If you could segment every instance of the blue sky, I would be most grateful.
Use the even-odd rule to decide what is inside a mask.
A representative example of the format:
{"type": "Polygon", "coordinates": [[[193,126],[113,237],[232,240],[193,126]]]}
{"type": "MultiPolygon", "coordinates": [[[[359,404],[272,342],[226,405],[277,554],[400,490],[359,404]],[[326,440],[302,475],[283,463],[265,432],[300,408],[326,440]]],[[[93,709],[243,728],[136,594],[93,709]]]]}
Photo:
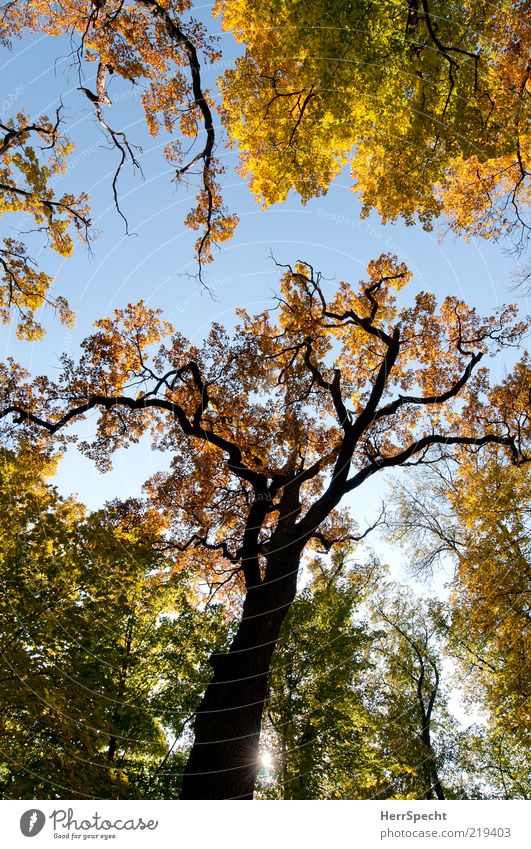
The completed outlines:
{"type": "MultiPolygon", "coordinates": [[[[259,311],[269,303],[280,275],[269,254],[281,262],[308,260],[327,277],[355,281],[363,275],[367,261],[385,251],[394,252],[416,272],[413,284],[400,295],[408,301],[419,289],[430,289],[440,297],[454,292],[485,312],[516,296],[508,291],[516,261],[491,242],[458,240],[398,224],[382,226],[375,215],[363,222],[359,217],[360,205],[351,192],[348,172],[339,176],[325,197],[315,199],[304,206],[292,194],[284,204],[263,211],[251,196],[243,180],[235,172],[235,154],[218,149],[226,168],[224,191],[227,206],[241,217],[235,237],[222,248],[206,275],[215,296],[211,298],[186,272],[194,272],[194,236],[182,223],[193,202],[194,184],[172,184],[173,171],[161,155],[166,139],[147,136],[136,91],[123,88],[115,79],[108,90],[115,105],[105,113],[112,127],[124,130],[131,142],[141,145],[144,179],[127,167],[120,179],[120,201],[133,235],[125,236],[123,225],[113,206],[110,184],[117,157],[104,140],[89,103],[77,89],[79,82],[70,62],[68,39],[34,38],[15,45],[14,53],[2,52],[3,102],[36,115],[53,113],[62,95],[70,135],[76,146],[69,170],[57,188],[90,192],[96,234],[90,254],[82,244],[78,245],[73,259],[65,261],[45,251],[40,258],[43,267],[56,273],[56,292],[67,296],[79,318],[73,331],[61,328],[51,312],[44,319],[49,331],[44,343],[18,343],[11,328],[4,329],[3,356],[12,355],[35,373],[56,371],[60,354],[65,350],[75,356],[79,342],[90,330],[93,321],[119,307],[142,298],[150,305],[162,308],[167,319],[192,340],[201,339],[214,319],[230,327],[236,305],[259,311]]],[[[117,454],[113,471],[102,476],[89,461],[72,449],[61,464],[56,482],[63,493],[75,492],[92,508],[109,498],[139,494],[142,483],[153,471],[164,467],[167,459],[150,451],[147,443],[117,454]]],[[[381,496],[382,480],[373,480],[351,507],[362,522],[371,519],[381,496]]],[[[238,50],[227,36],[223,36],[224,59],[217,66],[204,68],[205,85],[214,86],[216,76],[230,63],[238,50]]],[[[208,19],[209,5],[194,9],[198,17],[208,19]]],[[[209,22],[209,31],[219,31],[219,21],[209,22]]],[[[15,223],[3,218],[4,232],[15,223]]],[[[505,366],[502,360],[496,367],[499,375],[505,366]]]]}

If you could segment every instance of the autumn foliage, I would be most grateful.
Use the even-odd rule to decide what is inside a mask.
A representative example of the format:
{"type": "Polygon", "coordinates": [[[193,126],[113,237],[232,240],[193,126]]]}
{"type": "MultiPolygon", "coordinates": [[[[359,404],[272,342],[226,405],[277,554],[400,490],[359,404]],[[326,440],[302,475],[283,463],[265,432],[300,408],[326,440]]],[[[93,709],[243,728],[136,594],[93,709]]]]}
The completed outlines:
{"type": "Polygon", "coordinates": [[[171,471],[154,476],[148,487],[153,507],[160,512],[178,559],[188,569],[193,558],[211,592],[240,588],[243,615],[228,653],[213,656],[214,677],[196,714],[195,739],[183,786],[184,798],[249,797],[253,793],[260,726],[273,647],[294,597],[301,556],[307,545],[329,549],[360,537],[354,520],[338,508],[344,496],[384,469],[431,460],[442,452],[454,455],[483,447],[502,448],[514,465],[526,462],[530,427],[514,404],[515,389],[525,396],[529,378],[526,362],[500,387],[490,387],[487,370],[478,366],[485,354],[519,342],[527,326],[510,306],[485,319],[454,297],[447,297],[438,309],[433,295],[419,291],[409,306],[398,307],[395,294],[411,280],[410,271],[393,256],[384,255],[369,264],[366,279],[356,288],[344,282],[328,297],[320,274],[304,263],[284,268],[277,310],[253,316],[241,311],[241,323],[232,339],[216,324],[201,348],[191,345],[158,314],[141,303],[116,312],[113,319],[99,320],[77,363],[65,355],[60,379],[38,378],[28,384],[14,363],[4,371],[2,414],[7,434],[25,433],[40,442],[47,434],[64,441],[71,426],[92,409],[99,410],[94,438],[80,445],[104,469],[110,464],[112,452],[150,431],[156,448],[171,452],[171,471]],[[235,750],[231,742],[240,734],[246,742],[235,750]]]}
{"type": "MultiPolygon", "coordinates": [[[[77,796],[249,799],[272,790],[258,780],[261,733],[280,749],[282,793],[293,797],[434,798],[484,794],[525,795],[529,564],[530,360],[513,356],[529,332],[529,320],[510,304],[485,317],[458,297],[418,290],[407,264],[385,252],[368,264],[364,280],[333,285],[308,262],[279,265],[279,287],[268,308],[257,314],[238,308],[234,331],[213,323],[204,342],[193,344],[144,298],[98,319],[76,356],[64,351],[56,369],[36,376],[11,358],[0,364],[1,506],[0,685],[4,707],[0,720],[0,792],[8,796],[71,792],[77,796]],[[415,599],[385,578],[385,568],[370,557],[354,569],[351,558],[370,531],[387,522],[386,506],[369,522],[346,507],[348,498],[384,473],[413,466],[420,470],[422,493],[402,502],[395,532],[431,567],[443,553],[456,565],[448,602],[415,599]],[[73,498],[62,498],[47,481],[62,453],[74,445],[103,472],[111,468],[115,452],[146,439],[165,459],[145,484],[142,498],[115,501],[92,513],[73,498]],[[466,698],[482,704],[490,725],[462,736],[449,712],[444,651],[456,657],[466,698]],[[506,375],[496,383],[486,362],[510,348],[506,375]],[[467,764],[474,760],[490,781],[466,787],[467,764]],[[333,632],[337,644],[317,663],[312,646],[333,632]],[[508,739],[516,763],[512,774],[502,749],[508,739]],[[334,652],[352,655],[348,666],[332,665],[334,652]]],[[[130,227],[120,193],[124,168],[142,172],[142,150],[115,120],[114,92],[139,92],[142,133],[159,138],[174,181],[194,186],[185,224],[197,233],[195,256],[199,283],[217,245],[232,237],[238,218],[224,207],[217,114],[253,195],[267,207],[295,191],[304,202],[323,194],[347,165],[362,213],[431,229],[438,218],[464,237],[508,238],[519,251],[528,243],[530,20],[528,0],[337,2],[217,0],[214,12],[243,49],[214,92],[205,88],[202,67],[220,58],[218,42],[194,16],[191,0],[31,0],[0,5],[0,43],[9,50],[28,34],[68,46],[77,102],[90,109],[114,160],[107,191],[127,235],[130,227]]],[[[72,152],[70,113],[60,101],[53,115],[30,117],[22,108],[0,122],[0,217],[12,227],[0,246],[0,317],[22,340],[37,341],[45,333],[37,311],[48,303],[69,327],[75,316],[32,255],[47,247],[63,258],[94,237],[88,192],[57,191],[72,152]]]]}
{"type": "MultiPolygon", "coordinates": [[[[126,165],[141,171],[141,150],[112,119],[112,86],[118,82],[141,90],[140,100],[147,133],[153,136],[163,134],[166,140],[164,151],[178,181],[190,178],[196,181],[196,204],[186,217],[186,225],[199,232],[196,247],[200,278],[202,266],[212,260],[213,246],[231,237],[238,218],[224,208],[218,176],[224,171],[215,154],[216,144],[212,96],[202,86],[199,50],[203,61],[214,62],[220,55],[214,39],[207,35],[203,26],[188,16],[190,2],[145,0],[129,3],[102,0],[89,4],[75,0],[60,4],[45,2],[3,4],[0,11],[0,42],[11,49],[27,33],[59,38],[67,33],[71,40],[71,72],[78,79],[79,105],[89,104],[115,155],[115,168],[109,190],[127,231],[127,218],[120,202],[120,174],[126,165]]],[[[72,145],[66,133],[67,114],[61,102],[53,119],[42,116],[34,121],[21,112],[0,125],[0,214],[16,212],[28,217],[46,233],[46,243],[63,256],[70,256],[73,246],[72,234],[88,239],[91,225],[87,195],[55,194],[54,179],[65,170],[72,145]]],[[[73,317],[63,296],[51,295],[52,277],[38,268],[25,244],[16,238],[6,238],[0,255],[2,320],[8,321],[12,311],[19,316],[18,334],[25,338],[39,338],[44,331],[33,314],[45,301],[57,308],[64,323],[70,323],[73,317]]]]}
{"type": "Polygon", "coordinates": [[[529,116],[531,27],[528,0],[518,2],[471,0],[458,6],[445,0],[390,0],[384,3],[330,2],[303,3],[236,0],[219,0],[215,6],[225,28],[244,44],[244,54],[222,78],[223,116],[233,143],[239,147],[242,174],[249,176],[252,192],[266,205],[285,200],[291,188],[305,201],[326,192],[331,182],[348,163],[354,187],[363,204],[363,216],[376,208],[384,221],[419,219],[427,229],[443,213],[454,231],[461,234],[494,237],[510,232],[519,245],[528,235],[529,116]]]}

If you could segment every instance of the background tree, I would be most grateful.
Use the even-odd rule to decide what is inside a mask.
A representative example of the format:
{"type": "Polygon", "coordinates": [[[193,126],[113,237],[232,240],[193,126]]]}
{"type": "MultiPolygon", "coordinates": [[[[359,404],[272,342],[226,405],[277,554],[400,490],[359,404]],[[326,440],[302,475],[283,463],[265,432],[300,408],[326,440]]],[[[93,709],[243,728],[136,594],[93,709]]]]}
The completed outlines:
{"type": "Polygon", "coordinates": [[[198,612],[185,574],[176,574],[171,562],[156,553],[161,521],[138,502],[113,503],[91,515],[73,499],[62,500],[44,478],[52,472],[54,464],[29,452],[2,455],[0,492],[1,512],[0,686],[3,694],[0,721],[0,791],[3,798],[131,798],[178,793],[182,775],[182,757],[175,742],[170,749],[169,738],[180,738],[191,720],[207,674],[207,649],[224,638],[223,622],[216,608],[198,612]]]}
{"type": "Polygon", "coordinates": [[[442,557],[455,570],[450,585],[449,611],[450,619],[446,650],[456,662],[454,680],[472,713],[479,713],[481,722],[471,729],[464,757],[472,783],[476,782],[477,792],[508,798],[526,798],[529,793],[529,594],[531,590],[529,566],[529,474],[526,467],[514,468],[497,455],[488,459],[477,456],[458,466],[451,464],[440,466],[438,473],[429,474],[403,488],[394,532],[413,552],[413,565],[422,571],[433,566],[442,557]]]}
{"type": "Polygon", "coordinates": [[[354,567],[347,571],[337,556],[335,568],[319,571],[295,600],[282,627],[273,662],[262,744],[268,765],[259,772],[258,793],[261,798],[352,799],[394,799],[471,798],[470,781],[476,781],[476,795],[482,797],[493,784],[485,778],[485,740],[474,733],[460,731],[448,707],[450,675],[444,649],[446,626],[442,602],[429,598],[413,599],[409,588],[387,582],[381,567],[354,567]]]}
{"type": "Polygon", "coordinates": [[[422,489],[414,487],[403,491],[397,528],[405,541],[415,539],[416,559],[421,568],[434,563],[436,557],[446,554],[452,557],[455,568],[450,597],[452,625],[449,635],[451,651],[459,662],[459,677],[472,704],[481,705],[501,734],[518,741],[524,747],[529,745],[529,594],[531,590],[529,558],[529,474],[526,466],[514,468],[501,457],[485,458],[475,457],[457,467],[451,466],[423,479],[422,489]]]}
{"type": "Polygon", "coordinates": [[[257,766],[260,727],[272,654],[284,619],[294,599],[302,552],[315,541],[327,548],[358,536],[352,520],[338,509],[341,500],[375,474],[410,462],[425,462],[441,444],[448,453],[503,445],[514,463],[524,462],[529,425],[518,414],[527,405],[529,378],[525,364],[499,388],[489,389],[486,370],[477,368],[485,352],[517,344],[527,325],[515,320],[512,307],[484,320],[459,300],[449,296],[437,311],[434,296],[420,292],[411,307],[397,307],[393,293],[411,278],[405,266],[386,254],[368,266],[368,279],[355,289],[345,282],[329,300],[320,276],[304,263],[284,270],[276,322],[268,311],[252,318],[242,312],[242,324],[232,340],[215,324],[202,348],[193,346],[141,303],[96,323],[97,331],[83,343],[83,353],[78,363],[65,356],[58,381],[43,376],[29,383],[15,363],[4,367],[1,415],[8,434],[23,427],[32,438],[68,439],[65,428],[93,409],[100,410],[95,438],[82,446],[105,469],[115,449],[137,439],[150,427],[158,447],[172,452],[172,472],[155,476],[150,486],[154,507],[174,521],[169,531],[185,562],[200,556],[206,579],[229,587],[231,580],[241,595],[234,604],[242,612],[229,651],[211,655],[214,674],[195,717],[195,739],[183,784],[183,798],[252,798],[257,766]]]}
{"type": "Polygon", "coordinates": [[[487,720],[484,724],[473,726],[462,737],[460,748],[460,761],[465,774],[468,798],[529,799],[531,792],[530,776],[531,766],[528,746],[522,745],[517,736],[487,720]]]}
{"type": "Polygon", "coordinates": [[[242,175],[249,176],[252,191],[265,205],[284,200],[292,188],[305,200],[323,194],[347,162],[352,172],[353,187],[363,202],[363,216],[375,208],[386,222],[401,216],[410,224],[417,218],[427,229],[442,212],[456,233],[494,237],[509,232],[517,246],[524,246],[529,233],[529,119],[531,18],[528,0],[469,1],[459,4],[443,0],[391,0],[385,3],[351,2],[287,2],[274,0],[217,0],[216,8],[224,26],[246,49],[222,80],[223,116],[231,141],[239,146],[242,175]]]}
{"type": "Polygon", "coordinates": [[[529,708],[530,689],[529,660],[531,645],[531,621],[530,598],[531,592],[530,481],[527,469],[509,469],[503,461],[487,463],[475,462],[464,465],[460,472],[452,499],[458,522],[463,531],[452,598],[454,649],[463,662],[463,676],[472,698],[476,693],[487,706],[496,724],[524,746],[529,746],[531,735],[529,708]]]}
{"type": "Polygon", "coordinates": [[[367,622],[360,615],[360,607],[375,582],[376,565],[348,567],[344,564],[346,551],[334,555],[333,569],[326,569],[322,558],[314,559],[313,579],[296,598],[283,624],[275,652],[266,708],[262,745],[273,760],[271,768],[260,771],[258,787],[259,796],[267,798],[302,799],[374,798],[379,779],[384,781],[384,767],[372,743],[376,722],[364,702],[360,689],[366,685],[367,659],[372,641],[367,622]]]}
{"type": "Polygon", "coordinates": [[[377,723],[379,744],[382,751],[382,760],[389,763],[389,777],[388,798],[407,798],[444,799],[452,796],[443,777],[446,766],[450,774],[458,733],[457,724],[448,711],[448,688],[444,681],[442,642],[446,628],[442,603],[434,599],[411,599],[410,589],[387,584],[372,600],[373,624],[380,631],[372,653],[379,659],[373,664],[372,683],[367,689],[369,697],[373,691],[375,704],[371,709],[379,710],[382,719],[377,723]]]}

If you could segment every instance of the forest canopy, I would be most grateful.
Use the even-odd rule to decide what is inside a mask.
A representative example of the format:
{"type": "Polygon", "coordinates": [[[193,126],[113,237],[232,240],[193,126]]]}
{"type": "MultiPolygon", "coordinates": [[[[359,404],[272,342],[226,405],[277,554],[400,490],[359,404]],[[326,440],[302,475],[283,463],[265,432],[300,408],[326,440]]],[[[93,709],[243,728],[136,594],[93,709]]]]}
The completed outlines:
{"type": "Polygon", "coordinates": [[[529,656],[531,399],[530,320],[519,304],[521,287],[506,298],[500,256],[515,250],[524,263],[529,233],[529,119],[531,18],[528,0],[338,2],[218,0],[207,12],[184,0],[17,0],[0,4],[0,48],[14,60],[28,50],[30,83],[5,99],[0,116],[0,317],[10,334],[0,365],[0,688],[0,794],[1,798],[224,799],[510,799],[530,797],[529,656]],[[340,217],[371,217],[372,243],[355,227],[326,231],[315,199],[344,187],[340,217]],[[267,291],[264,250],[276,220],[283,255],[272,258],[273,292],[267,291]],[[205,266],[216,261],[238,282],[234,292],[210,286],[205,266]],[[105,488],[120,457],[127,468],[117,496],[105,488]],[[81,468],[105,476],[97,499],[81,468]],[[435,226],[442,230],[436,261],[426,247],[435,226]],[[83,291],[63,291],[62,263],[83,291]],[[33,88],[42,77],[51,90],[40,104],[33,88]],[[46,307],[59,318],[46,338],[46,307]],[[60,476],[63,467],[75,468],[75,487],[60,476]],[[75,297],[83,309],[78,326],[72,306],[75,297]]]}
{"type": "MultiPolygon", "coordinates": [[[[69,78],[75,80],[77,108],[88,104],[114,157],[114,169],[108,178],[110,195],[128,233],[127,209],[120,196],[120,177],[129,167],[142,174],[142,149],[132,133],[115,123],[112,91],[123,87],[139,100],[143,135],[160,138],[173,181],[191,181],[196,196],[184,223],[199,233],[195,246],[198,280],[207,286],[203,267],[214,259],[213,250],[233,236],[239,217],[223,203],[224,147],[237,148],[241,171],[255,197],[266,205],[282,202],[293,188],[304,202],[325,192],[347,164],[366,216],[374,208],[384,221],[420,221],[428,230],[439,217],[459,235],[503,238],[522,251],[529,236],[529,119],[531,18],[528,0],[471,1],[464,4],[410,0],[344,3],[218,1],[214,9],[226,31],[243,43],[244,52],[211,90],[204,85],[205,68],[220,61],[220,45],[205,25],[194,18],[189,0],[100,0],[96,2],[29,0],[0,5],[0,44],[15,50],[20,38],[44,35],[55,58],[62,56],[64,35],[68,35],[69,78]],[[228,134],[220,134],[219,115],[228,134]]],[[[53,251],[70,257],[74,239],[89,240],[95,235],[88,191],[56,193],[56,175],[65,173],[73,147],[69,132],[72,114],[60,99],[51,115],[28,116],[21,107],[0,121],[0,215],[14,214],[35,225],[53,251]]],[[[53,276],[40,269],[28,240],[8,235],[0,251],[0,316],[5,323],[15,316],[21,338],[37,339],[44,331],[34,312],[48,302],[66,325],[74,319],[65,294],[52,294],[53,276]]]]}
{"type": "Polygon", "coordinates": [[[297,2],[218,0],[215,7],[225,27],[244,45],[245,53],[222,79],[223,115],[230,137],[239,148],[242,173],[250,178],[251,191],[266,204],[283,201],[292,188],[305,200],[326,192],[331,182],[347,163],[366,216],[374,207],[386,222],[402,216],[409,224],[418,219],[427,229],[443,213],[450,227],[460,235],[494,237],[509,233],[520,247],[529,235],[529,222],[530,86],[531,11],[528,2],[470,0],[459,5],[445,0],[387,0],[383,2],[297,2]]]}

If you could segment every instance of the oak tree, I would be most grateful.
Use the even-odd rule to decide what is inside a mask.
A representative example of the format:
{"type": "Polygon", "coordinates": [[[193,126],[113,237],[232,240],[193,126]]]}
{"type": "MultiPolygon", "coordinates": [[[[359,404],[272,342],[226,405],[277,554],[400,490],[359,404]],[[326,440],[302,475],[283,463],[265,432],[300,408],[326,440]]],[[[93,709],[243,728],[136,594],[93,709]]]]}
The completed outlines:
{"type": "Polygon", "coordinates": [[[114,451],[150,431],[156,448],[172,453],[171,471],[156,475],[148,484],[153,507],[165,518],[166,532],[184,568],[194,561],[213,590],[229,597],[237,619],[230,650],[211,654],[212,677],[196,713],[194,742],[183,783],[182,798],[251,798],[258,766],[257,753],[271,660],[282,623],[295,597],[302,554],[314,545],[329,548],[364,534],[339,504],[376,474],[406,464],[428,462],[438,447],[453,455],[491,448],[503,449],[514,464],[525,462],[530,427],[513,410],[514,380],[525,395],[530,377],[525,366],[500,387],[490,387],[487,370],[478,366],[485,356],[517,343],[527,327],[509,306],[485,319],[457,298],[447,297],[438,309],[433,295],[420,291],[407,306],[399,306],[395,295],[411,278],[409,270],[393,256],[383,255],[368,265],[367,277],[357,288],[343,281],[333,294],[318,272],[305,263],[284,267],[277,309],[252,316],[240,310],[240,324],[232,338],[216,323],[202,346],[193,345],[141,302],[97,322],[95,333],[84,341],[78,362],[65,355],[60,376],[30,379],[14,362],[3,366],[1,415],[6,435],[25,432],[33,439],[61,441],[76,438],[72,427],[91,411],[98,411],[95,436],[80,446],[105,469],[114,451]]]}

